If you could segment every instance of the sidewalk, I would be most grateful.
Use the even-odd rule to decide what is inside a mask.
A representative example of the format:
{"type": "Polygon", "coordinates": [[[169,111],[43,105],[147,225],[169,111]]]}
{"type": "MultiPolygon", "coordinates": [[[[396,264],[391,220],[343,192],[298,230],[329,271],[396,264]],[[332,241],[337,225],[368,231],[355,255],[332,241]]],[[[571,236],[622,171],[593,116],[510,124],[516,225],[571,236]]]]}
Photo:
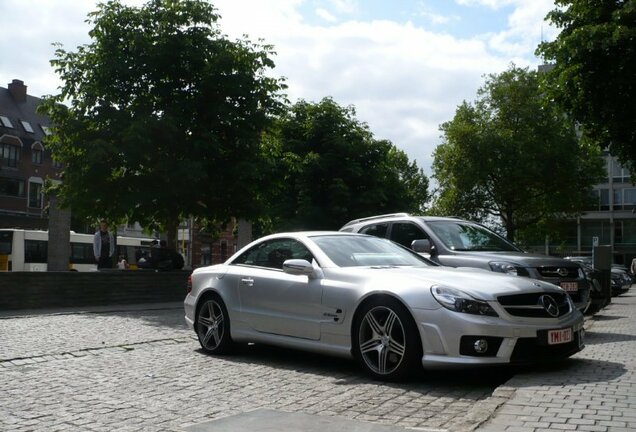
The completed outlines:
{"type": "Polygon", "coordinates": [[[516,375],[504,385],[498,388],[493,396],[505,396],[509,397],[490,420],[477,430],[481,432],[536,432],[566,430],[581,431],[620,432],[636,431],[636,285],[629,292],[613,299],[611,304],[587,321],[586,348],[563,365],[529,369],[525,372],[516,375]]]}

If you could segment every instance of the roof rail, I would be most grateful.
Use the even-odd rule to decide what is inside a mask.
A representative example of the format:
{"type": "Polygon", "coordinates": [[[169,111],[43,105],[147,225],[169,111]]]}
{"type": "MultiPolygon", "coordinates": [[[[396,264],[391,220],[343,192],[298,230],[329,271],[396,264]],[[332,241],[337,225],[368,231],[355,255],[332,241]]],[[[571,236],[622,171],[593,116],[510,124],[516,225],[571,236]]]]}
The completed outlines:
{"type": "Polygon", "coordinates": [[[387,217],[402,217],[411,216],[407,213],[401,212],[403,213],[395,213],[378,215],[364,218],[355,219],[348,222],[342,227],[344,227],[357,223],[370,220],[379,219],[387,217]]]}

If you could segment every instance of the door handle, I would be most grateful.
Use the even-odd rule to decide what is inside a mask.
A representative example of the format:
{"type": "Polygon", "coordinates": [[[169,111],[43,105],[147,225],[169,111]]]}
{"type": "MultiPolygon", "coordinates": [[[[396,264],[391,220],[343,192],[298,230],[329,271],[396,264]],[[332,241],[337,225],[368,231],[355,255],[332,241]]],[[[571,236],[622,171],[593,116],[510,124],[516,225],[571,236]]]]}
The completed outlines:
{"type": "Polygon", "coordinates": [[[249,278],[242,278],[241,280],[242,285],[253,286],[254,282],[254,279],[247,277],[249,278]]]}

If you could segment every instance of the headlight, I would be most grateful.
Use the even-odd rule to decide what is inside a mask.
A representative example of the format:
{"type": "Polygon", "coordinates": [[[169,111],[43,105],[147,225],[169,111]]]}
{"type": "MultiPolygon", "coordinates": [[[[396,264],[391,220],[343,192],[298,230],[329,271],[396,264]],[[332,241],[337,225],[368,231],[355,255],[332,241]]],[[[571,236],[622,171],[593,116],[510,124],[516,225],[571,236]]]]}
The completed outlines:
{"type": "Polygon", "coordinates": [[[444,307],[453,311],[472,314],[498,317],[498,315],[494,309],[485,301],[477,300],[467,294],[455,289],[437,286],[433,286],[431,290],[433,297],[444,307]]]}
{"type": "Polygon", "coordinates": [[[518,274],[518,266],[513,263],[507,262],[500,262],[494,261],[489,263],[492,271],[503,273],[510,275],[517,276],[518,274]]]}

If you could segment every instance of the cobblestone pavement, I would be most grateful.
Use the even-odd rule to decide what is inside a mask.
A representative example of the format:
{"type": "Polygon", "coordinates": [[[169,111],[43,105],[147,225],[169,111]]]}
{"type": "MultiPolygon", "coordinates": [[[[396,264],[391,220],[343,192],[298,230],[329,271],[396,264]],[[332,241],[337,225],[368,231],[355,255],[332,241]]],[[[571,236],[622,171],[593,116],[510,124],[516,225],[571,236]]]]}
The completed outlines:
{"type": "Polygon", "coordinates": [[[183,324],[183,310],[178,304],[169,309],[69,314],[48,314],[0,319],[0,431],[63,430],[100,431],[150,431],[179,430],[187,426],[260,408],[346,418],[379,423],[431,429],[469,430],[476,422],[485,420],[503,400],[492,396],[493,391],[510,377],[513,372],[500,369],[461,372],[425,373],[410,384],[384,384],[369,380],[354,362],[288,350],[252,345],[231,356],[215,358],[201,353],[195,337],[183,324]]]}
{"type": "Polygon", "coordinates": [[[478,432],[536,432],[565,430],[611,432],[636,431],[636,296],[634,285],[629,293],[612,299],[612,304],[595,315],[587,324],[586,348],[564,367],[550,370],[535,369],[526,373],[521,372],[495,391],[496,395],[510,398],[478,432]]]}
{"type": "Polygon", "coordinates": [[[588,322],[588,347],[573,359],[556,366],[521,369],[503,368],[425,373],[409,384],[384,384],[369,380],[354,362],[258,345],[247,346],[231,356],[213,358],[200,352],[196,339],[183,323],[183,309],[175,304],[106,312],[42,314],[19,317],[0,317],[0,431],[70,430],[87,431],[179,431],[187,426],[260,408],[346,418],[427,430],[468,431],[480,427],[480,431],[535,431],[544,430],[619,431],[636,429],[636,379],[634,375],[636,350],[636,297],[631,293],[615,299],[613,304],[588,322]]]}

